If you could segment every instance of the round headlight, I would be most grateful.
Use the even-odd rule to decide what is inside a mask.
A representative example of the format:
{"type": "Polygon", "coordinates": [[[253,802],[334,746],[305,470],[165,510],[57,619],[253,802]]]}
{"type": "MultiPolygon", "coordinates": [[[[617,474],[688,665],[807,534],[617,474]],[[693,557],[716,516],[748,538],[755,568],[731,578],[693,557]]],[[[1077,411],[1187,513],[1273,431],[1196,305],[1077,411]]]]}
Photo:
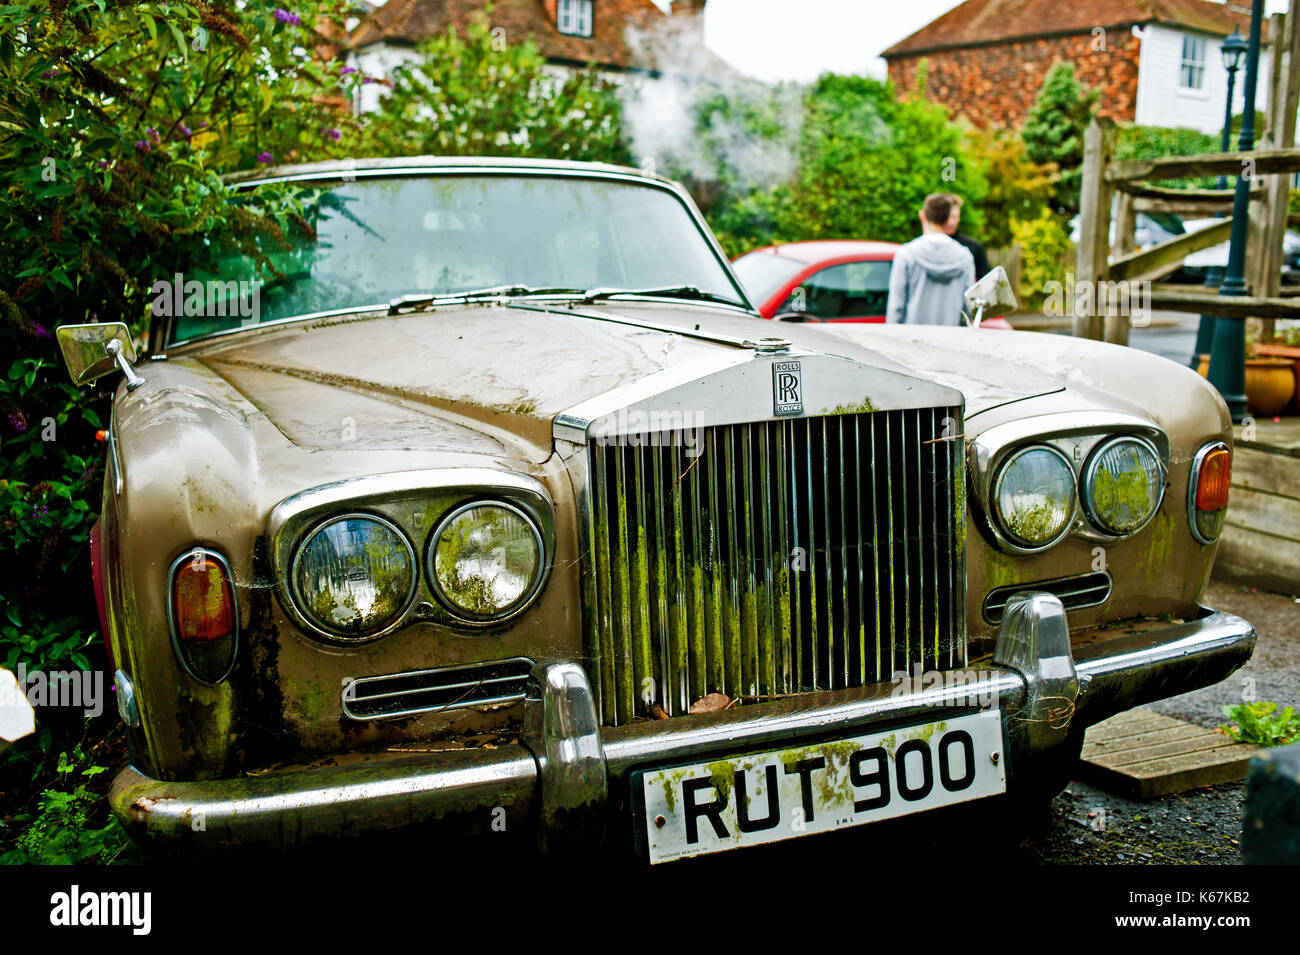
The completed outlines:
{"type": "Polygon", "coordinates": [[[538,589],[544,564],[544,549],[541,534],[531,519],[516,507],[500,502],[475,502],[456,509],[441,522],[433,536],[428,558],[429,579],[436,595],[448,610],[460,617],[483,622],[503,619],[522,609],[538,589]]]}
{"type": "Polygon", "coordinates": [[[1042,549],[1056,542],[1068,532],[1075,513],[1077,502],[1075,475],[1071,464],[1060,451],[1044,446],[1035,446],[1017,452],[1000,469],[993,484],[993,501],[995,516],[1000,529],[1014,544],[1026,549],[1042,549]]]}
{"type": "Polygon", "coordinates": [[[344,638],[364,638],[385,629],[399,618],[414,595],[416,583],[416,556],[405,536],[391,523],[375,516],[354,514],[332,520],[315,530],[302,544],[293,561],[292,578],[299,609],[308,620],[323,630],[344,638]]]}
{"type": "Polygon", "coordinates": [[[1126,536],[1136,532],[1148,522],[1159,506],[1164,492],[1164,468],[1154,448],[1146,441],[1133,437],[1120,437],[1104,443],[1096,449],[1084,471],[1083,502],[1088,516],[1097,528],[1108,534],[1126,536]]]}

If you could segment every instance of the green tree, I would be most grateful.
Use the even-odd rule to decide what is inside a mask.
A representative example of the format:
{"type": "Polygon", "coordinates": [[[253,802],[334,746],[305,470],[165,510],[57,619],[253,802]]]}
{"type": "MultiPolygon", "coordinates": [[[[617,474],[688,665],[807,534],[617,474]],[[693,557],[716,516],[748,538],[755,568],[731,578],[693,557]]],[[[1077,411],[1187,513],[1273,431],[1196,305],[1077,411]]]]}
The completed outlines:
{"type": "Polygon", "coordinates": [[[968,142],[971,153],[988,182],[988,190],[980,206],[984,221],[983,241],[991,248],[1006,248],[1014,241],[1013,230],[1016,223],[1036,220],[1048,206],[1055,193],[1055,166],[1039,165],[1028,158],[1026,147],[1022,139],[1013,133],[974,128],[968,132],[968,142]]]}
{"type": "Polygon", "coordinates": [[[962,127],[953,122],[946,110],[920,97],[898,99],[893,86],[867,77],[826,74],[805,95],[797,171],[790,182],[736,197],[713,217],[733,253],[764,241],[793,241],[824,238],[863,238],[902,242],[915,238],[919,229],[917,214],[927,194],[953,191],[967,201],[962,230],[978,238],[984,225],[980,204],[989,189],[983,168],[970,150],[962,127]]]}
{"type": "Polygon", "coordinates": [[[1073,64],[1062,62],[1055,65],[1046,77],[1021,133],[1030,160],[1041,164],[1054,163],[1060,172],[1054,199],[1056,210],[1070,217],[1078,213],[1084,134],[1094,114],[1094,108],[1100,95],[1099,91],[1084,87],[1077,78],[1073,64]]]}
{"type": "Polygon", "coordinates": [[[629,154],[622,137],[619,89],[592,69],[571,73],[562,79],[547,71],[547,63],[532,40],[509,45],[489,25],[490,8],[472,19],[463,37],[451,29],[419,45],[419,58],[395,69],[389,92],[381,97],[379,110],[366,117],[360,147],[364,153],[389,155],[420,154],[513,156],[613,162],[627,162],[629,154]]]}

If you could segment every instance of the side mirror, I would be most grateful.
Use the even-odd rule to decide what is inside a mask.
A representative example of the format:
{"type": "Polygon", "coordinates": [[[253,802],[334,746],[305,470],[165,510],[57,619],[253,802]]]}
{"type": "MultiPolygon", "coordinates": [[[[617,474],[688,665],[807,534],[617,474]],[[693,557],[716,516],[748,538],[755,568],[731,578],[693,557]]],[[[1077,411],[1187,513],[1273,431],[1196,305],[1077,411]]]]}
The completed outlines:
{"type": "Polygon", "coordinates": [[[783,322],[795,322],[802,323],[810,320],[808,312],[801,312],[791,311],[779,313],[774,316],[773,320],[783,322]]]}
{"type": "Polygon", "coordinates": [[[997,266],[963,293],[967,307],[972,310],[997,306],[1018,307],[1018,302],[1004,267],[997,266]]]}
{"type": "Polygon", "coordinates": [[[57,340],[66,366],[74,385],[81,386],[120,369],[126,377],[128,390],[133,390],[146,382],[134,370],[131,363],[136,360],[136,353],[126,325],[122,323],[93,323],[89,324],[59,326],[56,330],[57,340]]]}

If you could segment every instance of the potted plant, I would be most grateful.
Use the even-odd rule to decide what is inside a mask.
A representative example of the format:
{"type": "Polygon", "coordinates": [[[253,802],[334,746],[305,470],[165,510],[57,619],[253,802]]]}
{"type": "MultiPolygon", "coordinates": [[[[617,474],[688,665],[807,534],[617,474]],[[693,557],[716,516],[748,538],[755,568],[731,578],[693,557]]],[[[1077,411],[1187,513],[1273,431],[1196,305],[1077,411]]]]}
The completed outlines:
{"type": "Polygon", "coordinates": [[[1253,322],[1248,325],[1245,376],[1247,403],[1250,413],[1257,417],[1271,418],[1283,412],[1293,401],[1297,388],[1297,361],[1300,357],[1300,348],[1289,348],[1293,355],[1279,354],[1275,351],[1279,346],[1271,343],[1263,344],[1258,341],[1259,332],[1257,323],[1253,322]]]}
{"type": "Polygon", "coordinates": [[[1267,343],[1256,343],[1255,352],[1261,358],[1271,358],[1289,361],[1291,365],[1294,383],[1293,393],[1290,402],[1285,408],[1286,413],[1300,414],[1300,324],[1295,327],[1277,329],[1274,339],[1267,343]]]}

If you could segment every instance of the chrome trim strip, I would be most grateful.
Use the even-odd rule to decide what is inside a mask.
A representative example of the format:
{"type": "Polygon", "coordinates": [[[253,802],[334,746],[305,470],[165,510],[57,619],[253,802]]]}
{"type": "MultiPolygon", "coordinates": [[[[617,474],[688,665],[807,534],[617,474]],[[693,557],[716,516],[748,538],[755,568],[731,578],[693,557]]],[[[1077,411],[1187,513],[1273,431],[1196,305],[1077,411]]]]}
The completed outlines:
{"type": "Polygon", "coordinates": [[[1186,506],[1188,520],[1191,533],[1196,541],[1207,546],[1216,542],[1222,536],[1222,532],[1212,540],[1207,539],[1201,534],[1197,520],[1198,509],[1196,505],[1196,497],[1200,471],[1205,459],[1211,451],[1221,448],[1228,451],[1231,457],[1232,449],[1223,440],[1215,440],[1203,445],[1198,451],[1189,472],[1188,490],[1186,506]]]}
{"type": "Polygon", "coordinates": [[[178,556],[169,567],[166,579],[165,611],[174,654],[185,673],[198,682],[208,686],[217,686],[229,677],[237,663],[240,643],[241,617],[238,595],[235,585],[235,577],[229,563],[224,556],[217,551],[200,545],[196,545],[178,556]],[[219,564],[224,570],[230,587],[233,604],[233,644],[228,665],[220,677],[210,682],[194,673],[182,652],[175,622],[173,591],[176,572],[183,563],[194,559],[199,554],[219,564]]]}
{"type": "Polygon", "coordinates": [[[108,454],[115,496],[120,497],[124,486],[124,479],[120,459],[116,431],[116,397],[110,404],[110,418],[108,432],[108,454]]]}
{"type": "MultiPolygon", "coordinates": [[[[616,313],[605,314],[583,311],[573,308],[548,307],[520,301],[509,301],[505,307],[512,309],[532,311],[622,325],[671,334],[752,351],[757,346],[757,339],[747,339],[686,328],[668,323],[644,321],[616,313]]],[[[711,305],[731,311],[741,311],[752,317],[758,314],[718,303],[692,302],[697,305],[711,305]]],[[[677,305],[682,304],[682,300],[663,299],[657,301],[677,305]]]]}

